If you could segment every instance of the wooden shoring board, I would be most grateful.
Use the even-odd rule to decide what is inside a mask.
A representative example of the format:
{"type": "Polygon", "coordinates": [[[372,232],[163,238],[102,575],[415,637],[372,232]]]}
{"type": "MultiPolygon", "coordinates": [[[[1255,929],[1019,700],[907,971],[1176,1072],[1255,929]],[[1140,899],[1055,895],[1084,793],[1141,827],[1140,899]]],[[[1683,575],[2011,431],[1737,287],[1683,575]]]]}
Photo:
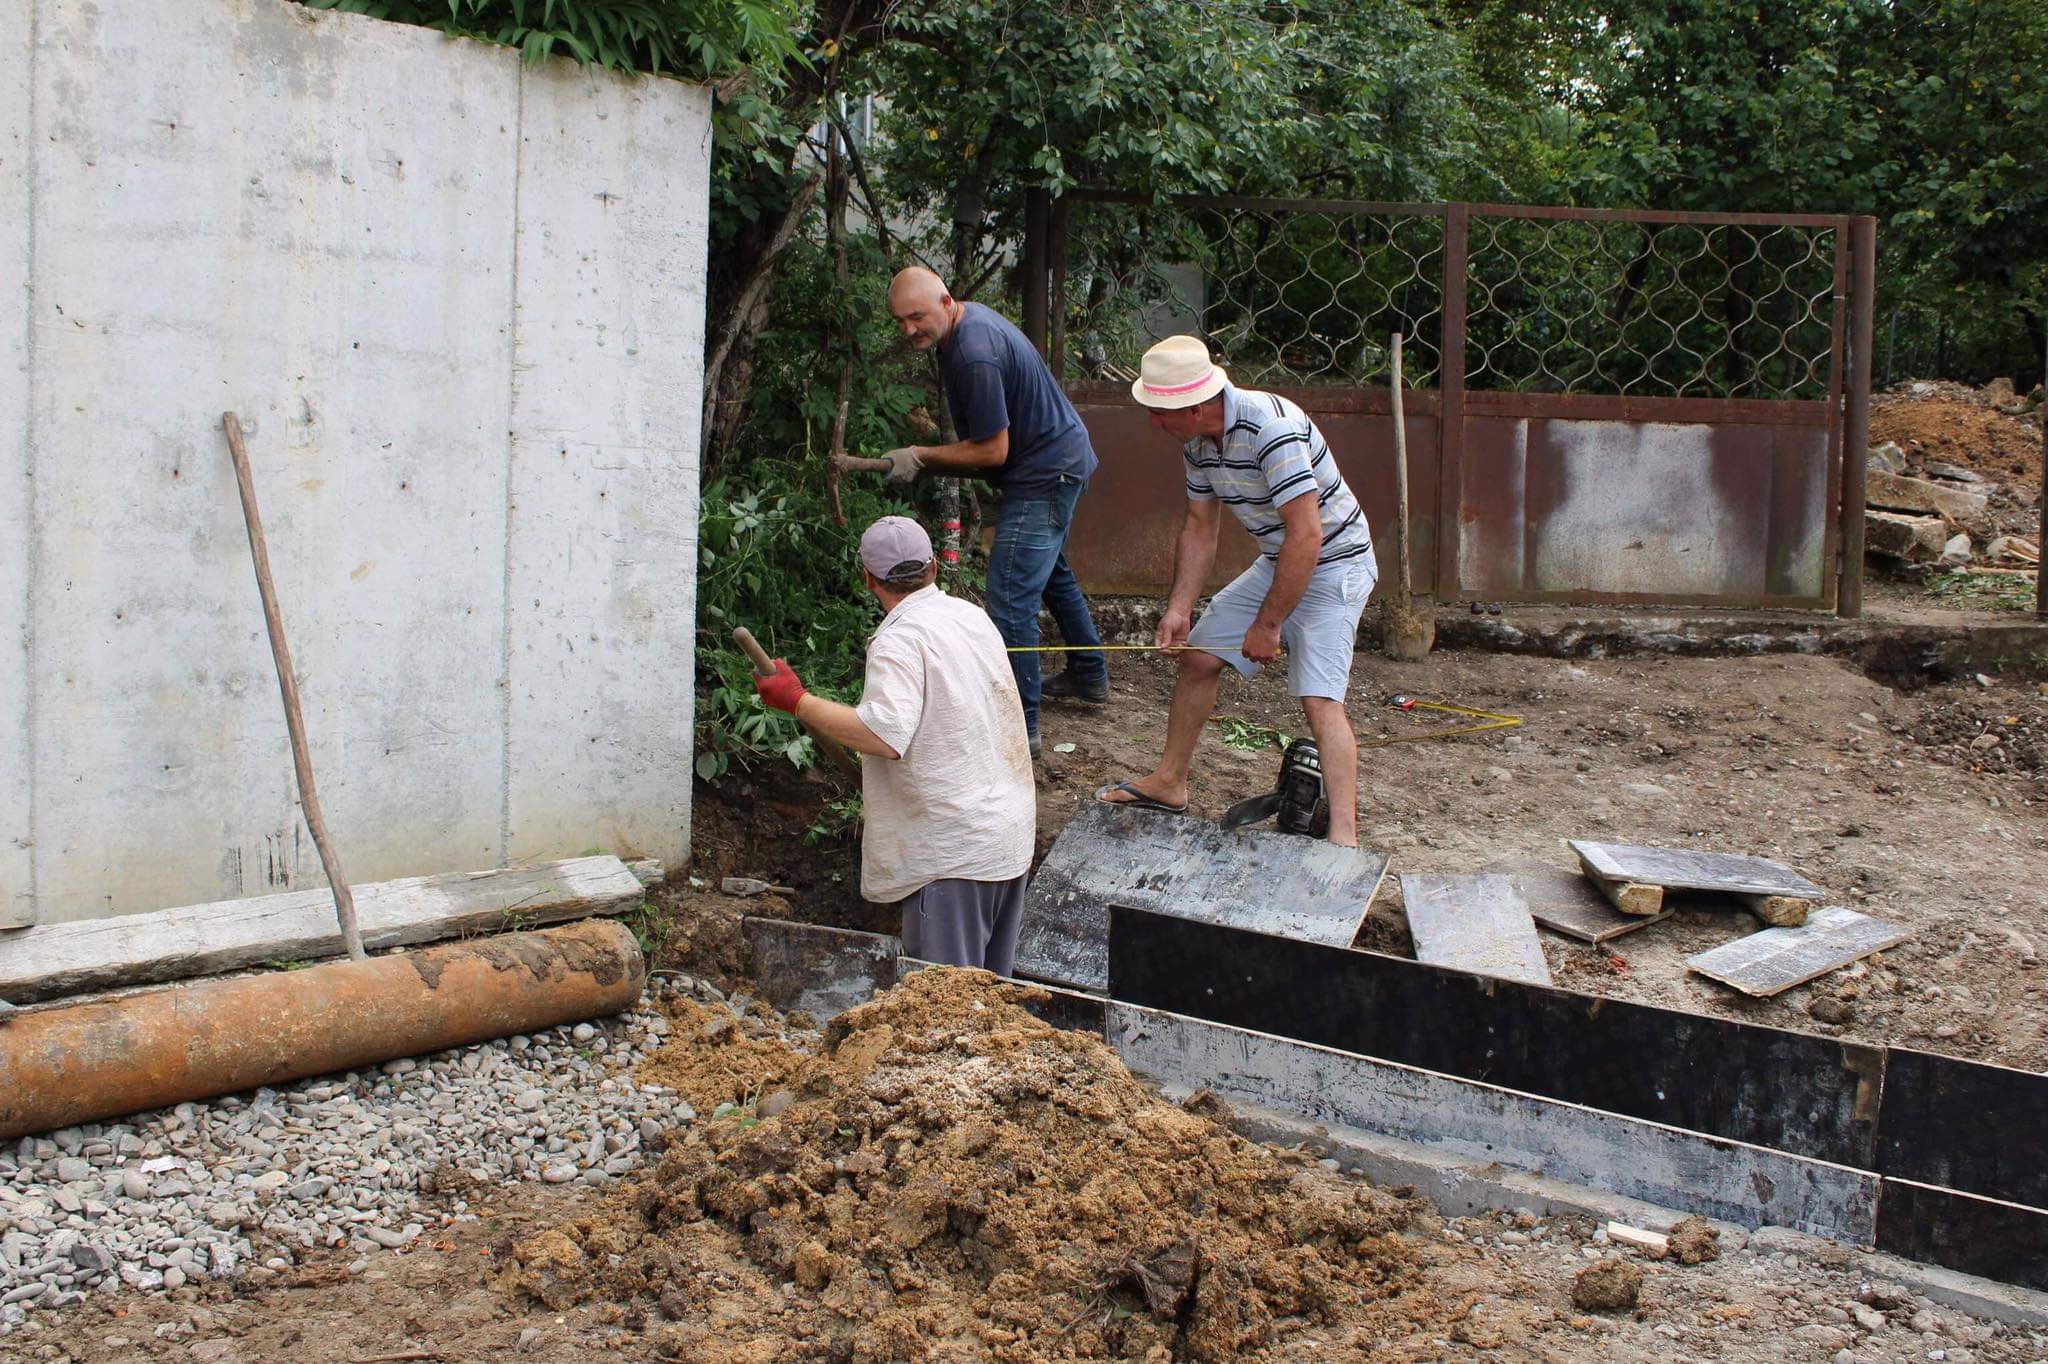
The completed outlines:
{"type": "Polygon", "coordinates": [[[1402,957],[1295,941],[1117,905],[1111,912],[1110,968],[1113,999],[1294,1039],[1867,1170],[1874,1169],[1875,1123],[1883,1078],[1883,1050],[1848,1038],[1819,1036],[1571,990],[1486,978],[1402,957]]]}
{"type": "Polygon", "coordinates": [[[1871,954],[1888,949],[1911,936],[1910,931],[1883,920],[1841,907],[1823,907],[1812,912],[1803,926],[1768,928],[1685,959],[1686,969],[1756,997],[1769,998],[1871,954]]]}
{"type": "Polygon", "coordinates": [[[1651,847],[1574,839],[1567,841],[1591,875],[1611,882],[1658,886],[1670,890],[1690,890],[1817,900],[1824,895],[1822,888],[1781,864],[1759,857],[1676,848],[1651,847]]]}
{"type": "Polygon", "coordinates": [[[1063,830],[1033,878],[1023,913],[1014,969],[1021,975],[1074,989],[1101,991],[1107,988],[1109,906],[1126,905],[1333,946],[1351,945],[1389,864],[1385,855],[1297,835],[1250,829],[1227,832],[1211,821],[1088,801],[1063,830]]]}
{"type": "Polygon", "coordinates": [[[1402,873],[1399,881],[1417,960],[1492,977],[1546,985],[1553,983],[1528,906],[1511,878],[1497,875],[1450,875],[1402,873]]]}
{"type": "MultiPolygon", "coordinates": [[[[342,948],[331,892],[321,888],[104,918],[40,925],[9,936],[0,946],[0,997],[19,1005],[91,991],[188,979],[276,961],[309,961],[339,955],[342,948]]],[[[442,874],[358,885],[353,888],[365,948],[375,951],[470,934],[543,926],[622,910],[639,902],[645,891],[639,879],[615,856],[594,856],[482,872],[442,874]]]]}
{"type": "Polygon", "coordinates": [[[1522,896],[1535,922],[1542,928],[1596,945],[1669,917],[1669,906],[1649,916],[1625,914],[1614,908],[1586,876],[1533,861],[1511,861],[1484,868],[1485,872],[1508,876],[1522,896]]]}
{"type": "Polygon", "coordinates": [[[1429,1070],[1111,1000],[1107,1007],[1107,1040],[1134,1073],[1330,1124],[1342,1124],[1490,1166],[1501,1165],[1751,1227],[1781,1224],[1867,1247],[1874,1239],[1880,1180],[1872,1173],[1429,1070]]]}

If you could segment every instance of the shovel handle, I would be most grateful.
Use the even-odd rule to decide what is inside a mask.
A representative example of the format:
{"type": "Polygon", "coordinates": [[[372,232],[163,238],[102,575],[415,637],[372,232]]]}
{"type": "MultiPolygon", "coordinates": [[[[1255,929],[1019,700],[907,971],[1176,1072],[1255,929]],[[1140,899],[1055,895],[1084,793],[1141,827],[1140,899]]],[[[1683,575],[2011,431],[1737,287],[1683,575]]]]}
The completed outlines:
{"type": "Polygon", "coordinates": [[[733,638],[749,659],[755,675],[766,677],[774,672],[773,661],[748,629],[744,626],[733,629],[733,638]]]}
{"type": "Polygon", "coordinates": [[[880,458],[869,458],[853,456],[842,456],[843,463],[841,467],[851,470],[888,473],[893,467],[889,460],[880,458]]]}

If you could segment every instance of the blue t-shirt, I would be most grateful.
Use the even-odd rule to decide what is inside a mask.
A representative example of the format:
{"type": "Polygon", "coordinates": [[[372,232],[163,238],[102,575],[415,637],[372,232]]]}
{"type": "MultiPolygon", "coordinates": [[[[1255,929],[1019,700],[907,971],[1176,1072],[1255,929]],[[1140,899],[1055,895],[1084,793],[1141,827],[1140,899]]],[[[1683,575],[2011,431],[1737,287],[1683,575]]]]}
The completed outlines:
{"type": "Polygon", "coordinates": [[[1085,427],[1043,358],[1015,325],[985,306],[970,302],[939,352],[947,397],[958,434],[964,440],[984,441],[1007,428],[1009,445],[1006,461],[983,474],[1012,496],[1046,496],[1063,476],[1078,480],[1091,477],[1098,464],[1085,427]]]}

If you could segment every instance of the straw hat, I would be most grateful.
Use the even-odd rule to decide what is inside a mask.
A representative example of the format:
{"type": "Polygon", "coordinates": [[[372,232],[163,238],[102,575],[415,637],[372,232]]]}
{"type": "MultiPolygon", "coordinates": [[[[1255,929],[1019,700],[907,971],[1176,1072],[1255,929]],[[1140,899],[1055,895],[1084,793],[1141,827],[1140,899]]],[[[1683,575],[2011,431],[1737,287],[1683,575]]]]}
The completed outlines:
{"type": "Polygon", "coordinates": [[[1213,364],[1204,343],[1198,337],[1183,335],[1168,338],[1152,346],[1143,356],[1139,377],[1132,383],[1132,395],[1139,404],[1158,409],[1177,409],[1195,406],[1216,396],[1229,381],[1226,372],[1213,364]]]}

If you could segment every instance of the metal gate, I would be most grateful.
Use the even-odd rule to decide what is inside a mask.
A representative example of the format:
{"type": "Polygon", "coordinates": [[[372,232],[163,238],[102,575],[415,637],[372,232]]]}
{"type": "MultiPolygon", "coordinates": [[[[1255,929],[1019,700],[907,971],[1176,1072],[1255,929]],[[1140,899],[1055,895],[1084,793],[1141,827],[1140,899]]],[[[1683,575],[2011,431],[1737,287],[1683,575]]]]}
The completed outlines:
{"type": "MultiPolygon", "coordinates": [[[[1177,447],[1154,431],[1128,391],[1140,353],[1159,337],[1200,334],[1237,385],[1286,393],[1316,418],[1376,530],[1386,573],[1395,503],[1387,340],[1403,333],[1415,589],[1437,598],[1859,609],[1875,220],[1837,216],[1640,212],[1461,204],[1416,205],[1226,198],[1152,199],[1084,190],[1027,215],[1026,328],[1046,351],[1088,426],[1103,464],[1077,519],[1068,554],[1093,591],[1159,592],[1166,586],[1183,505],[1177,447]]],[[[1250,541],[1228,523],[1217,581],[1250,559],[1250,541]]]]}

